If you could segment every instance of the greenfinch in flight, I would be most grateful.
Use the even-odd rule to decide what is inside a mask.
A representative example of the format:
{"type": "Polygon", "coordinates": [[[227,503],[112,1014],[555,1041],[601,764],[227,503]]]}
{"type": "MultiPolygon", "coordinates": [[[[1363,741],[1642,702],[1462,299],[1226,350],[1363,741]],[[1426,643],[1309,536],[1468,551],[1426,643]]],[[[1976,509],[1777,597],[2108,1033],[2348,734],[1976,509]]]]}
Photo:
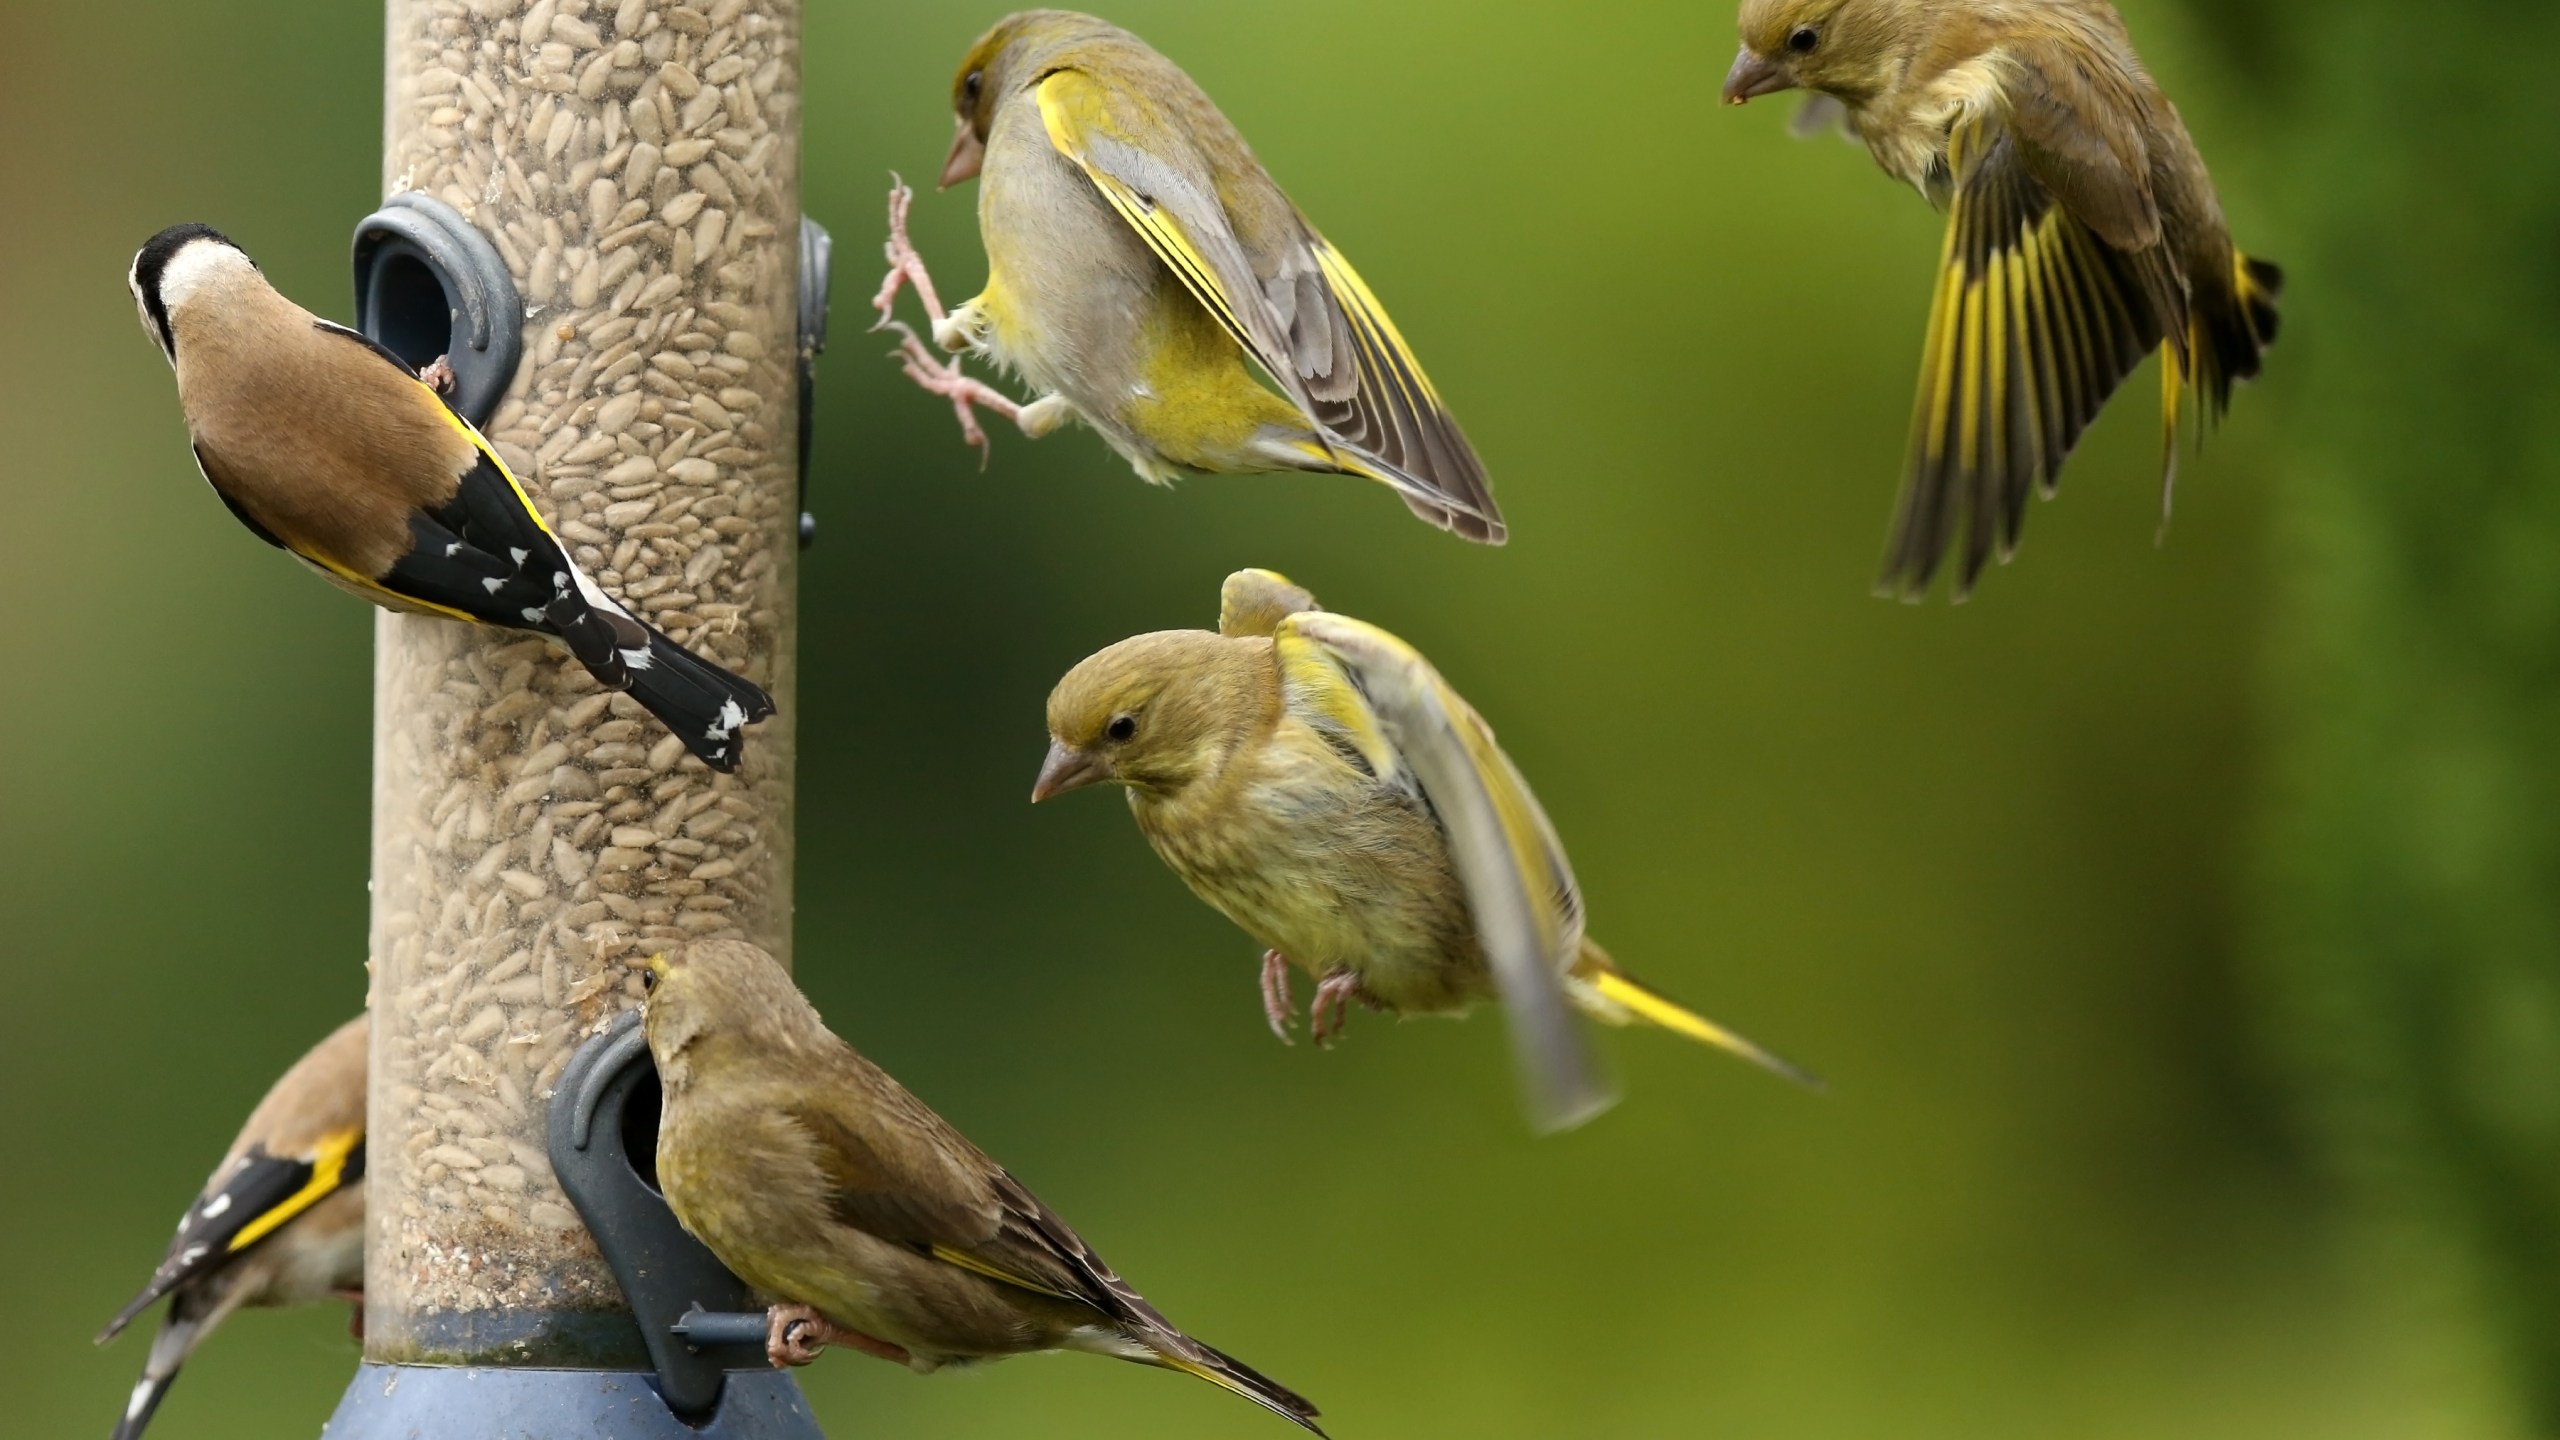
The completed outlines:
{"type": "Polygon", "coordinates": [[[649,960],[642,1022],[664,1095],[654,1162],[664,1198],[681,1224],[745,1282],[780,1301],[769,1312],[768,1356],[778,1365],[810,1363],[826,1345],[841,1345],[927,1373],[943,1366],[1056,1349],[1100,1354],[1191,1374],[1250,1399],[1318,1435],[1316,1407],[1288,1389],[1176,1329],[1022,1184],[895,1080],[835,1036],[771,955],[741,941],[702,941],[649,960]]]}
{"type": "Polygon", "coordinates": [[[2155,349],[2163,357],[2164,515],[2174,475],[2183,394],[2191,385],[2209,420],[2226,412],[2234,383],[2255,377],[2277,330],[2281,270],[2235,250],[2206,166],[2173,106],[2144,68],[2119,14],[2104,0],[1743,0],[1740,51],[1722,90],[1731,105],[1790,88],[1811,91],[1820,114],[1835,114],[1886,170],[1950,211],[1944,253],[1923,355],[1909,465],[1879,589],[1916,600],[1963,531],[1962,558],[1952,584],[1961,599],[1991,557],[2013,554],[2030,491],[2052,492],[2065,457],[2116,388],[2155,349]]]}
{"type": "Polygon", "coordinates": [[[1245,570],[1225,582],[1218,631],[1166,631],[1131,638],[1089,657],[1060,680],[1046,705],[1051,744],[1031,797],[1036,801],[1099,782],[1123,785],[1141,832],[1188,887],[1266,947],[1261,978],[1267,1019],[1284,1041],[1295,1018],[1288,968],[1296,964],[1317,981],[1309,1028],[1320,1044],[1337,1033],[1349,1001],[1398,1014],[1456,1014],[1490,998],[1504,1005],[1533,1126],[1563,1129],[1595,1115],[1614,1098],[1572,1017],[1576,1010],[1614,1025],[1644,1019],[1810,1084],[1805,1073],[1626,975],[1585,933],[1581,892],[1551,824],[1488,726],[1415,650],[1376,626],[1320,610],[1310,594],[1269,571],[1245,570]]]}
{"type": "Polygon", "coordinates": [[[1276,185],[1229,121],[1181,69],[1129,33],[1086,15],[1044,9],[1002,19],[972,45],[953,82],[958,131],[940,179],[944,187],[976,176],[989,277],[984,290],[947,315],[905,233],[906,191],[892,191],[889,277],[876,300],[884,325],[901,330],[907,373],[955,403],[970,443],[984,445],[970,406],[985,405],[1037,438],[1073,417],[1091,426],[1147,480],[1166,484],[1186,473],[1310,472],[1355,475],[1390,485],[1422,519],[1477,541],[1500,544],[1507,535],[1479,460],[1404,339],[1361,277],[1276,185]],[[1031,384],[1040,397],[1024,406],[934,356],[890,311],[899,287],[915,283],[941,348],[979,353],[1031,384]]]}

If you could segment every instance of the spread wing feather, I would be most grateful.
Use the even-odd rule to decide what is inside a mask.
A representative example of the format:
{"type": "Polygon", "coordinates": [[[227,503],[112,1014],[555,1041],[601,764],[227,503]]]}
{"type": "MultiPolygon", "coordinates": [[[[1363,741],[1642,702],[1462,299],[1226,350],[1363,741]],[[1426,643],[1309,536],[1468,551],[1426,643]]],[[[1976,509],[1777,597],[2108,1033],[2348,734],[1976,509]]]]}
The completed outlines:
{"type": "Polygon", "coordinates": [[[1955,182],[1937,293],[1927,329],[1907,474],[1879,589],[1911,599],[1924,592],[1962,529],[1964,555],[1954,584],[1961,595],[1991,558],[2014,551],[2030,492],[2051,490],[2065,457],[2124,378],[2167,338],[2181,337],[2182,291],[2161,245],[2130,253],[2112,245],[2056,197],[2011,131],[1987,121],[1958,129],[1949,148],[1955,182]]]}

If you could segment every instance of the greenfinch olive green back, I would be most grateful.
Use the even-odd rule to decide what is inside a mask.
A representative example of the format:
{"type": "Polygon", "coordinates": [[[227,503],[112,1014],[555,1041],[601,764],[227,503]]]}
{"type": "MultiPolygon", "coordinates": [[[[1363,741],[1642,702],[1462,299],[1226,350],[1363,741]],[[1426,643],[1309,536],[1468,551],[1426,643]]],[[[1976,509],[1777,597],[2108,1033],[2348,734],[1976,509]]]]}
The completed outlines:
{"type": "Polygon", "coordinates": [[[1794,87],[1834,101],[1881,166],[1951,212],[1922,361],[1908,468],[1879,588],[1912,599],[1926,591],[1950,549],[1962,541],[1953,587],[1961,597],[1991,558],[2014,554],[2030,493],[2052,493],[2065,458],[2116,388],[2155,350],[2163,361],[2164,513],[2169,503],[2184,396],[2192,388],[2210,422],[2226,411],[2234,383],[2256,376],[2276,332],[2280,270],[2235,251],[2206,167],[2175,109],[2146,72],[2120,17],[2105,0],[1745,0],[1739,17],[1743,46],[1724,90],[1731,104],[1794,87]]]}
{"type": "Polygon", "coordinates": [[[775,959],[751,944],[701,942],[652,959],[643,1021],[665,1096],[655,1162],[664,1195],[680,1222],[752,1287],[785,1301],[812,1306],[833,1324],[900,1351],[915,1371],[1045,1350],[1082,1350],[1190,1373],[1251,1399],[1313,1432],[1316,1408],[1286,1388],[1175,1329],[1034,1195],[915,1096],[829,1031],[775,959]]]}
{"type": "Polygon", "coordinates": [[[1313,596],[1273,571],[1231,575],[1221,594],[1221,633],[1170,630],[1131,638],[1087,658],[1061,680],[1047,703],[1052,750],[1034,799],[1103,780],[1124,785],[1139,830],[1196,895],[1320,983],[1355,984],[1354,999],[1397,1014],[1456,1014],[1498,998],[1510,1017],[1531,1122],[1543,1130],[1574,1125],[1607,1107],[1612,1093],[1571,1019],[1573,1009],[1612,1024],[1644,1018],[1803,1081],[1803,1072],[1631,980],[1584,936],[1582,895],[1554,829],[1489,727],[1416,651],[1380,628],[1317,609],[1313,596]]]}
{"type": "Polygon", "coordinates": [[[971,48],[953,82],[962,153],[974,141],[989,283],[954,319],[991,357],[1045,394],[1061,396],[1145,477],[1294,470],[1358,475],[1392,486],[1421,518],[1475,540],[1498,544],[1506,534],[1480,461],[1374,292],[1273,182],[1236,130],[1184,72],[1132,35],[1086,15],[1038,10],[1003,19],[971,48]]]}

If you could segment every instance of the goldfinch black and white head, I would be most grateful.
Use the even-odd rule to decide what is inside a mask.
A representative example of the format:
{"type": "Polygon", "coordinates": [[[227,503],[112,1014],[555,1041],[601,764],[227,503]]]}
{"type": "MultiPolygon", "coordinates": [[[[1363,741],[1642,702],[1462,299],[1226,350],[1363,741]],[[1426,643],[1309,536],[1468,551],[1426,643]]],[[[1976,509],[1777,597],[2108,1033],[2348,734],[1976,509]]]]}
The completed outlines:
{"type": "Polygon", "coordinates": [[[164,229],[140,249],[129,271],[128,282],[145,330],[174,365],[176,343],[170,315],[214,291],[238,287],[244,280],[263,285],[263,277],[254,261],[212,226],[187,222],[164,229]]]}

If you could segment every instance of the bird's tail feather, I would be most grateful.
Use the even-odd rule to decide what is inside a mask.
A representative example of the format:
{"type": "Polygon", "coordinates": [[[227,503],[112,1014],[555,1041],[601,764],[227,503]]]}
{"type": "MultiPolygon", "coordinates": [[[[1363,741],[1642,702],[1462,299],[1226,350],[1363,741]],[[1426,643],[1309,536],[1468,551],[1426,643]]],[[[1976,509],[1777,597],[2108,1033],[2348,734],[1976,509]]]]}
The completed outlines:
{"type": "Polygon", "coordinates": [[[1195,1376],[1251,1400],[1320,1437],[1326,1433],[1314,1422],[1319,1412],[1312,1403],[1233,1357],[1199,1342],[1183,1337],[1186,1343],[1180,1350],[1170,1346],[1158,1350],[1151,1363],[1195,1376]]]}
{"type": "Polygon", "coordinates": [[[1479,543],[1497,545],[1507,542],[1507,526],[1489,503],[1479,508],[1367,450],[1338,438],[1321,438],[1292,442],[1309,463],[1307,468],[1351,475],[1381,483],[1396,491],[1416,516],[1433,525],[1479,543]]]}
{"type": "Polygon", "coordinates": [[[136,1383],[112,1434],[112,1440],[137,1440],[151,1419],[204,1330],[203,1317],[182,1313],[183,1307],[173,1307],[169,1318],[155,1336],[140,1379],[136,1383]]]}
{"type": "Polygon", "coordinates": [[[775,713],[775,705],[765,690],[692,652],[583,583],[563,587],[548,609],[547,626],[603,687],[626,691],[676,735],[690,752],[716,771],[735,771],[742,751],[741,729],[775,713]]]}
{"type": "Polygon", "coordinates": [[[1586,940],[1569,989],[1585,1010],[1606,1023],[1622,1025],[1641,1020],[1737,1056],[1790,1081],[1816,1091],[1828,1088],[1818,1075],[1762,1047],[1747,1038],[1692,1011],[1623,972],[1596,945],[1586,940]]]}
{"type": "Polygon", "coordinates": [[[2280,266],[2236,252],[2228,288],[2199,289],[2191,308],[2184,364],[2174,344],[2162,345],[2163,431],[2163,534],[2175,487],[2178,439],[2183,422],[2185,393],[2192,385],[2208,428],[2227,412],[2233,387],[2262,373],[2264,352],[2275,342],[2280,325],[2279,301],[2285,276],[2280,266]]]}
{"type": "Polygon", "coordinates": [[[2235,252],[2230,288],[2211,303],[2199,306],[2195,322],[2196,380],[2214,419],[2226,411],[2233,384],[2255,378],[2262,370],[2264,352],[2275,342],[2280,326],[2279,302],[2284,282],[2283,270],[2273,263],[2235,252]]]}
{"type": "Polygon", "coordinates": [[[615,616],[640,631],[646,643],[621,649],[620,656],[630,675],[629,693],[672,731],[692,754],[716,771],[735,771],[742,751],[742,728],[774,714],[775,704],[764,689],[691,652],[643,621],[615,616]]]}

